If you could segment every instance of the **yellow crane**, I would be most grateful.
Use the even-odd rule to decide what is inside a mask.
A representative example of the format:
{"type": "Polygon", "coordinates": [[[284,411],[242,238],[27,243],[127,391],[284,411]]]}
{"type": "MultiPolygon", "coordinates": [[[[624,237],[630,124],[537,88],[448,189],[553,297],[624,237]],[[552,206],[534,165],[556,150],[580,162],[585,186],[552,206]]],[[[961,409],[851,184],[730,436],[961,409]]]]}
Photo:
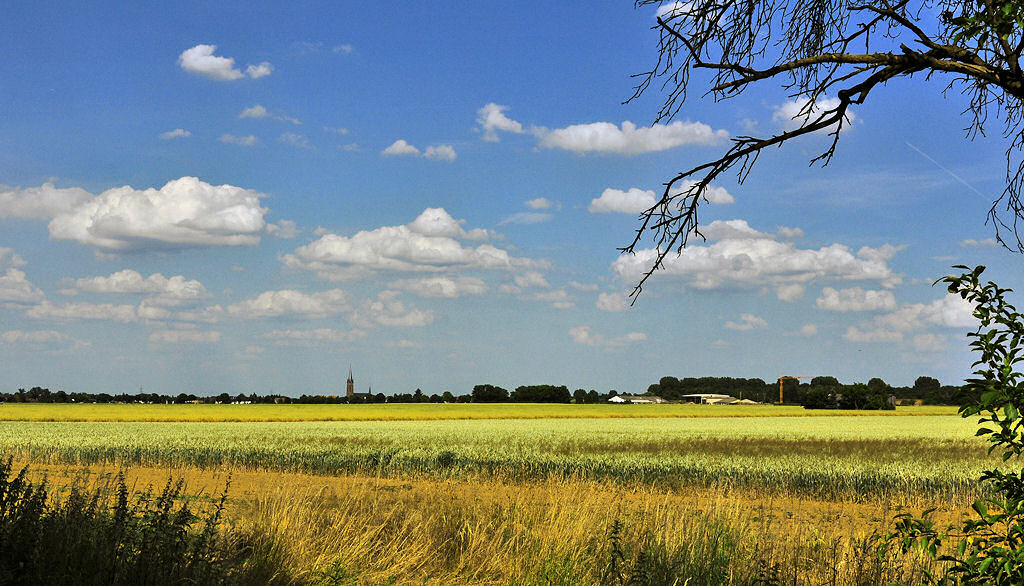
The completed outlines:
{"type": "Polygon", "coordinates": [[[784,376],[780,373],[778,378],[779,386],[779,405],[783,404],[783,381],[786,379],[797,380],[799,383],[799,379],[808,378],[814,378],[815,375],[797,376],[784,376]]]}

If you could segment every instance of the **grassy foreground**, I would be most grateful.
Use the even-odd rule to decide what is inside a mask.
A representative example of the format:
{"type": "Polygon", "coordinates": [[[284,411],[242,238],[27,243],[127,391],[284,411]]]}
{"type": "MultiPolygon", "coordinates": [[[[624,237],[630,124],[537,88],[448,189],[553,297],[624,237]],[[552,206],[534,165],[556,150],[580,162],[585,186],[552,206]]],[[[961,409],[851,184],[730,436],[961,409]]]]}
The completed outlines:
{"type": "MultiPolygon", "coordinates": [[[[926,500],[900,504],[887,499],[861,504],[767,494],[757,491],[692,490],[682,494],[653,488],[574,480],[504,483],[491,480],[423,479],[388,479],[360,476],[328,477],[283,473],[135,467],[126,471],[127,482],[138,489],[166,484],[168,475],[185,478],[195,511],[214,506],[230,474],[230,491],[224,514],[229,554],[242,560],[241,569],[257,569],[263,583],[282,584],[700,584],[719,585],[791,584],[796,586],[886,584],[895,579],[910,584],[922,582],[921,570],[933,565],[914,554],[877,556],[875,550],[893,512],[934,504],[926,500]]],[[[77,467],[34,465],[33,476],[47,476],[53,486],[74,483],[90,485],[109,483],[119,468],[107,466],[77,467]]],[[[940,519],[955,520],[957,503],[941,503],[940,519]]]]}
{"type": "Polygon", "coordinates": [[[557,404],[395,404],[343,405],[281,405],[261,404],[249,405],[215,404],[182,405],[170,404],[70,404],[0,403],[0,421],[110,421],[198,422],[321,421],[492,419],[609,418],[752,417],[874,416],[954,415],[957,408],[942,406],[900,407],[894,411],[843,411],[807,410],[797,406],[756,405],[752,406],[704,406],[688,404],[646,405],[620,405],[606,404],[584,405],[557,404]]]}

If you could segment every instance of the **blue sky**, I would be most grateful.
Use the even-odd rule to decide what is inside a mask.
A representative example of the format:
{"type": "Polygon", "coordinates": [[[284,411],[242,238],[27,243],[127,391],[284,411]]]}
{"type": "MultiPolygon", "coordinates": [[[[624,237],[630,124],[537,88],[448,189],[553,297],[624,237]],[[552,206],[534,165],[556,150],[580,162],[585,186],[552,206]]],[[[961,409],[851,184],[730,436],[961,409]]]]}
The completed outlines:
{"type": "Polygon", "coordinates": [[[0,191],[0,388],[41,386],[70,391],[190,393],[341,393],[350,363],[360,390],[465,394],[476,384],[542,384],[639,393],[662,376],[834,375],[848,383],[878,376],[893,384],[910,384],[922,374],[954,384],[971,370],[965,335],[972,325],[968,308],[930,284],[957,264],[985,264],[1001,285],[1020,288],[1020,257],[995,246],[984,214],[1003,186],[1005,144],[998,133],[970,142],[964,136],[963,100],[939,80],[895,80],[856,110],[832,164],[823,169],[806,165],[827,143],[814,135],[764,154],[744,185],[724,177],[703,214],[708,236],[655,275],[634,307],[622,301],[645,267],[649,241],[636,257],[620,257],[616,249],[631,242],[638,211],[668,176],[722,153],[732,135],[777,132],[791,122],[792,102],[780,88],[766,84],[718,105],[695,92],[674,121],[650,126],[662,98],[654,91],[626,105],[634,81],[655,59],[654,12],[625,2],[588,5],[534,3],[179,3],[167,8],[37,2],[8,8],[0,40],[0,191]]]}

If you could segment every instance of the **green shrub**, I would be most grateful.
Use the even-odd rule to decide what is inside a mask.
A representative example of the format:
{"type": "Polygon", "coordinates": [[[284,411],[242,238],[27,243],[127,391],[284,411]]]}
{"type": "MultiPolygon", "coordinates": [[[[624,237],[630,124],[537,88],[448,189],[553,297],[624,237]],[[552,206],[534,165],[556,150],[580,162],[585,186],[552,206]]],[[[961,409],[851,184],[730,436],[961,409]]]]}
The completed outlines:
{"type": "MultiPolygon", "coordinates": [[[[944,532],[936,530],[926,513],[920,518],[904,515],[897,516],[897,528],[890,537],[890,545],[897,544],[903,551],[917,549],[948,564],[941,572],[930,577],[934,584],[994,585],[1009,586],[1024,584],[1024,472],[1007,472],[994,468],[984,472],[980,479],[994,487],[994,496],[976,501],[973,507],[977,517],[944,532]],[[956,544],[952,552],[942,549],[946,541],[956,544]]],[[[989,453],[1000,453],[1004,462],[1019,457],[1024,450],[1024,419],[1019,411],[1024,408],[1024,373],[1017,371],[1016,365],[1024,359],[1024,316],[1005,300],[1011,290],[1001,288],[992,282],[983,284],[979,278],[985,267],[956,266],[966,272],[944,278],[950,293],[957,294],[974,305],[973,315],[980,323],[978,330],[969,334],[972,349],[980,355],[974,363],[973,377],[966,380],[967,396],[978,397],[960,407],[962,417],[980,416],[978,434],[990,442],[989,453]]]]}
{"type": "Polygon", "coordinates": [[[45,481],[36,484],[28,480],[28,467],[13,475],[12,459],[0,460],[0,584],[89,585],[228,584],[249,582],[241,570],[243,558],[219,527],[227,492],[227,486],[211,512],[201,517],[192,512],[182,494],[183,481],[170,481],[155,494],[151,488],[131,496],[120,473],[111,491],[100,489],[87,493],[74,485],[63,500],[48,495],[45,481]]]}

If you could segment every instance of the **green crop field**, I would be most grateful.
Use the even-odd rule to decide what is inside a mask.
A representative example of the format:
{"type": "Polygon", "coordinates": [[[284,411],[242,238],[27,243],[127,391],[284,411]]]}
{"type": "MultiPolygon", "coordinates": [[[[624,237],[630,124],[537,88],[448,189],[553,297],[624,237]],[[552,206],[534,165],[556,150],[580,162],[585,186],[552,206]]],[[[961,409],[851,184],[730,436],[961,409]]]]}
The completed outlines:
{"type": "MultiPolygon", "coordinates": [[[[453,415],[446,405],[421,405],[390,413],[406,419],[353,421],[156,422],[152,421],[9,421],[0,426],[0,450],[20,459],[83,464],[102,463],[208,467],[226,466],[330,475],[358,473],[375,475],[484,476],[508,480],[574,478],[675,486],[752,487],[832,498],[859,499],[881,494],[971,495],[977,492],[978,473],[996,462],[985,455],[985,443],[972,437],[975,424],[950,414],[905,416],[825,413],[776,409],[773,416],[711,416],[747,412],[719,407],[678,407],[674,410],[702,417],[609,417],[616,410],[595,405],[596,418],[537,418],[542,410],[565,414],[574,406],[485,406],[482,413],[508,413],[520,419],[431,418],[430,413],[453,415]]],[[[282,419],[304,413],[321,417],[336,409],[340,413],[358,413],[358,407],[297,409],[271,406],[282,419]]],[[[153,419],[157,406],[106,406],[122,418],[132,413],[139,419],[153,419]]],[[[187,406],[224,419],[256,406],[187,406]]],[[[653,412],[661,407],[626,407],[627,415],[653,412]]],[[[474,414],[472,409],[460,409],[463,418],[474,414]]],[[[275,411],[261,410],[264,416],[273,417],[275,411]]],[[[171,406],[178,415],[188,409],[171,406]]]]}
{"type": "Polygon", "coordinates": [[[76,404],[0,403],[0,421],[329,421],[402,420],[475,419],[622,418],[733,417],[788,417],[880,416],[954,415],[956,408],[943,406],[901,407],[893,412],[807,410],[797,406],[705,406],[686,404],[647,405],[498,404],[395,404],[344,405],[198,404],[76,404]]]}

